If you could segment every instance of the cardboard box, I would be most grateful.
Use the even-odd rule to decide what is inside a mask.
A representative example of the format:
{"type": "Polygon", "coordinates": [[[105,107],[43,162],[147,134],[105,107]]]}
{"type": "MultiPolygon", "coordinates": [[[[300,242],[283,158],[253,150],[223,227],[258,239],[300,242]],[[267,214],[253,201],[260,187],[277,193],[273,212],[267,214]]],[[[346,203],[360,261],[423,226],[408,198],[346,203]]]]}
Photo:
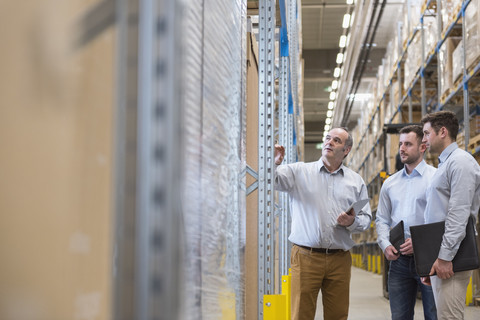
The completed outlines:
{"type": "Polygon", "coordinates": [[[4,9],[0,37],[9,49],[2,51],[0,85],[3,90],[0,96],[1,113],[0,120],[1,173],[0,186],[0,237],[2,260],[0,271],[0,319],[112,319],[113,239],[114,225],[113,140],[115,112],[114,108],[116,28],[111,26],[91,34],[91,39],[77,47],[72,43],[80,31],[75,23],[103,1],[32,1],[23,3],[7,0],[4,9]]]}
{"type": "Polygon", "coordinates": [[[441,47],[438,55],[438,59],[440,66],[441,72],[439,77],[439,81],[441,82],[441,96],[445,95],[445,92],[453,87],[453,53],[455,49],[461,40],[461,37],[448,37],[445,41],[441,47]]]}

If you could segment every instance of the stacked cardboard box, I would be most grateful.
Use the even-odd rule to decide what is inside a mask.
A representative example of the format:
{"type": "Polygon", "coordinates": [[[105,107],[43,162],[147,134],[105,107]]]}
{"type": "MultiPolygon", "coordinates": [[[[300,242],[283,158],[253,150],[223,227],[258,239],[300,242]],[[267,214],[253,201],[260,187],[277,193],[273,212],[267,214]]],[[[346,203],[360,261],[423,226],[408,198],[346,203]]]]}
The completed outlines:
{"type": "Polygon", "coordinates": [[[407,57],[405,62],[404,75],[404,89],[408,89],[412,82],[414,78],[422,63],[422,56],[421,37],[420,33],[417,33],[409,47],[407,49],[407,57]]]}
{"type": "Polygon", "coordinates": [[[465,32],[466,30],[465,38],[466,42],[464,45],[462,40],[453,53],[453,64],[452,68],[453,72],[452,78],[454,82],[463,75],[463,71],[464,53],[463,46],[465,46],[465,56],[467,69],[470,69],[476,62],[477,64],[480,57],[480,13],[478,12],[480,9],[480,0],[472,0],[466,9],[465,14],[465,32]]]}
{"type": "Polygon", "coordinates": [[[421,0],[405,0],[402,10],[403,21],[402,36],[402,41],[405,45],[408,40],[416,27],[417,27],[420,21],[421,11],[421,0]]]}
{"type": "Polygon", "coordinates": [[[448,37],[445,41],[440,48],[438,56],[438,60],[440,68],[439,80],[441,84],[441,96],[443,96],[447,90],[453,87],[453,53],[455,49],[461,40],[461,37],[448,37]]]}
{"type": "Polygon", "coordinates": [[[462,4],[462,0],[443,0],[442,2],[442,6],[441,10],[443,29],[444,31],[450,26],[459,10],[462,4]]]}

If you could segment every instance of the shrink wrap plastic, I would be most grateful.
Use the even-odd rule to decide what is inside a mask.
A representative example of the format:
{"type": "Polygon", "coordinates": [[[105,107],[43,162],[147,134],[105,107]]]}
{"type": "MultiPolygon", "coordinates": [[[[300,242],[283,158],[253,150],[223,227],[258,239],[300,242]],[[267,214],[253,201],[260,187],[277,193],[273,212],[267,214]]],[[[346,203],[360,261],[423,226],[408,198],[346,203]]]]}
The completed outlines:
{"type": "MultiPolygon", "coordinates": [[[[479,11],[480,9],[480,0],[472,0],[465,11],[465,28],[466,32],[465,39],[466,40],[465,49],[466,65],[468,70],[478,62],[480,49],[480,21],[479,23],[480,15],[479,11]]],[[[462,40],[453,53],[452,66],[452,81],[455,82],[458,78],[462,76],[463,70],[463,48],[464,44],[462,40]]]]}
{"type": "Polygon", "coordinates": [[[184,297],[181,319],[243,319],[244,273],[245,219],[245,136],[246,32],[246,6],[242,0],[217,0],[195,1],[191,0],[186,10],[183,37],[184,49],[184,121],[185,151],[183,207],[185,257],[183,275],[184,297]]]}

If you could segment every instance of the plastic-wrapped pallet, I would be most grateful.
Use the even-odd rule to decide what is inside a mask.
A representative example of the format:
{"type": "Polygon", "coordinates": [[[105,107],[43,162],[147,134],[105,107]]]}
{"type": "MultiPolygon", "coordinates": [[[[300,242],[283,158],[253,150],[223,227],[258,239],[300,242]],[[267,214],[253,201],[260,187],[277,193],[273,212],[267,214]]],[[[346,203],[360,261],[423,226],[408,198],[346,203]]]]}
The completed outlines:
{"type": "Polygon", "coordinates": [[[414,28],[418,26],[420,22],[421,10],[421,0],[406,0],[403,5],[402,12],[403,19],[402,38],[402,43],[405,45],[407,41],[413,32],[414,28]]]}
{"type": "Polygon", "coordinates": [[[425,16],[424,18],[425,38],[426,47],[425,51],[426,57],[427,58],[429,54],[433,52],[439,39],[437,31],[438,29],[438,25],[436,17],[429,16],[425,16]]]}
{"type": "Polygon", "coordinates": [[[184,69],[184,123],[185,151],[183,217],[184,232],[182,236],[185,249],[185,267],[181,272],[185,285],[181,319],[242,319],[244,315],[244,268],[243,255],[245,244],[245,204],[244,180],[241,173],[245,168],[245,104],[244,99],[246,52],[246,6],[242,0],[226,0],[195,1],[191,0],[185,15],[185,31],[182,37],[185,58],[184,69]]]}
{"type": "Polygon", "coordinates": [[[387,120],[386,118],[385,121],[390,122],[391,119],[397,110],[398,106],[400,102],[400,92],[401,90],[400,85],[398,81],[396,81],[392,83],[392,88],[393,96],[391,96],[390,101],[390,113],[387,120]]]}
{"type": "Polygon", "coordinates": [[[441,71],[439,75],[439,80],[441,84],[441,96],[443,96],[447,90],[453,87],[453,54],[454,50],[461,40],[461,37],[448,37],[445,41],[440,48],[438,56],[438,60],[440,67],[441,71]]]}
{"type": "Polygon", "coordinates": [[[464,62],[463,55],[463,40],[461,40],[458,44],[452,55],[452,83],[455,83],[459,77],[463,74],[463,60],[464,62]]]}
{"type": "Polygon", "coordinates": [[[466,63],[468,69],[476,62],[478,63],[480,56],[480,12],[479,14],[480,6],[480,0],[472,0],[466,9],[465,14],[465,18],[466,42],[465,46],[466,52],[466,63]]]}
{"type": "Polygon", "coordinates": [[[379,64],[377,75],[377,99],[380,100],[383,96],[385,90],[384,77],[384,67],[382,63],[380,66],[379,64]]]}
{"type": "Polygon", "coordinates": [[[407,57],[405,63],[404,74],[404,89],[408,89],[421,65],[422,61],[421,60],[422,58],[421,37],[419,33],[417,33],[409,47],[407,49],[407,57]]]}
{"type": "Polygon", "coordinates": [[[391,71],[390,64],[391,56],[390,51],[391,53],[391,40],[387,45],[386,52],[384,58],[382,59],[383,71],[384,72],[383,77],[383,84],[385,88],[387,88],[389,84],[391,71]]]}
{"type": "Polygon", "coordinates": [[[442,5],[441,11],[443,28],[445,30],[452,23],[456,13],[458,13],[458,11],[462,4],[462,0],[443,0],[441,5],[442,5]]]}
{"type": "MultiPolygon", "coordinates": [[[[480,15],[478,11],[480,10],[480,0],[472,0],[466,9],[465,14],[465,27],[466,33],[465,38],[466,42],[465,47],[465,53],[467,69],[470,69],[474,64],[479,62],[480,54],[480,15]]],[[[462,40],[453,53],[452,80],[454,82],[463,75],[463,59],[464,55],[463,48],[464,44],[462,40]]]]}

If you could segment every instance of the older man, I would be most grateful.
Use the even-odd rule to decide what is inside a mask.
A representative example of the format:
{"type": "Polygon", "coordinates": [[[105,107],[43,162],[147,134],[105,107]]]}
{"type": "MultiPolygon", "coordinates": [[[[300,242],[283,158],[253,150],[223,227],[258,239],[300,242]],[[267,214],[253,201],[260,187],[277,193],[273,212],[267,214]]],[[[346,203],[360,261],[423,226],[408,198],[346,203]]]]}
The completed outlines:
{"type": "Polygon", "coordinates": [[[324,319],[347,319],[349,306],[349,293],[351,270],[351,258],[349,250],[354,244],[351,238],[351,233],[364,231],[370,226],[371,212],[368,203],[363,210],[345,212],[351,204],[368,197],[366,185],[361,177],[343,164],[343,160],[351,150],[353,142],[347,128],[333,128],[325,138],[321,159],[311,163],[300,162],[291,164],[280,165],[284,158],[285,150],[283,146],[275,145],[275,162],[277,166],[275,173],[275,185],[277,190],[287,192],[291,201],[292,225],[289,239],[293,244],[291,255],[292,281],[292,319],[314,319],[318,294],[321,289],[324,314],[324,319]]]}

